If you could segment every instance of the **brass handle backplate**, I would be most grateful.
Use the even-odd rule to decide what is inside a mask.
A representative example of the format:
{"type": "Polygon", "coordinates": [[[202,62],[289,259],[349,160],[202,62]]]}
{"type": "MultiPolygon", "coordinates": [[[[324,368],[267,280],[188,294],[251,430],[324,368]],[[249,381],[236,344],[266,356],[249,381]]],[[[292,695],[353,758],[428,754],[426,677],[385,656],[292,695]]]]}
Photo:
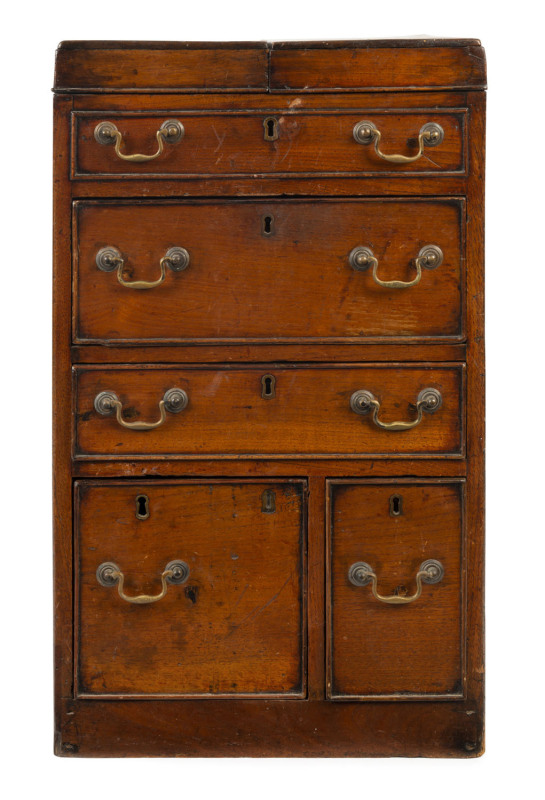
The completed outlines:
{"type": "Polygon", "coordinates": [[[438,410],[442,404],[442,396],[440,392],[433,388],[426,388],[419,393],[416,404],[417,416],[415,420],[407,422],[400,421],[392,422],[384,422],[377,418],[380,408],[380,402],[369,390],[357,390],[351,395],[350,402],[350,407],[356,414],[363,415],[368,415],[372,410],[372,419],[374,424],[379,428],[392,431],[403,431],[416,427],[422,420],[423,412],[431,414],[438,410]]]}
{"type": "Polygon", "coordinates": [[[355,247],[351,252],[349,256],[350,265],[357,271],[366,271],[372,264],[373,272],[373,279],[379,286],[394,289],[404,289],[416,285],[420,282],[422,275],[422,269],[433,270],[440,266],[443,260],[443,251],[436,245],[430,244],[421,248],[414,262],[417,274],[413,280],[406,282],[397,280],[385,281],[379,279],[377,274],[378,268],[378,260],[374,255],[371,249],[367,247],[359,246],[355,247]]]}
{"type": "Polygon", "coordinates": [[[125,266],[125,262],[120,251],[116,247],[110,246],[106,246],[98,251],[96,255],[96,264],[99,269],[105,272],[111,272],[117,268],[117,279],[122,286],[132,289],[151,289],[163,283],[165,279],[167,266],[172,272],[180,272],[184,270],[189,266],[190,260],[190,256],[187,250],[181,247],[171,247],[160,260],[160,277],[154,281],[126,281],[123,277],[123,273],[125,266]]]}
{"type": "Polygon", "coordinates": [[[97,581],[103,586],[108,588],[117,585],[119,597],[130,604],[150,604],[156,602],[165,596],[168,588],[168,584],[175,585],[183,584],[187,580],[190,570],[188,564],[182,561],[176,560],[168,563],[161,575],[162,588],[160,593],[156,595],[141,595],[133,596],[127,595],[124,591],[124,574],[114,562],[104,562],[98,568],[96,574],[97,581]]]}
{"type": "Polygon", "coordinates": [[[183,137],[185,132],[183,124],[176,120],[166,120],[156,132],[156,136],[158,147],[157,151],[151,155],[139,154],[126,154],[121,152],[122,140],[122,135],[114,123],[108,121],[100,122],[96,127],[94,131],[95,140],[100,144],[105,145],[115,145],[114,149],[117,156],[124,161],[141,163],[153,160],[157,158],[163,153],[165,141],[171,144],[179,142],[183,137]]]}
{"type": "Polygon", "coordinates": [[[125,428],[133,430],[142,431],[151,430],[157,428],[165,422],[167,411],[171,413],[178,413],[187,407],[189,400],[187,393],[183,389],[174,388],[167,391],[159,403],[160,419],[152,423],[140,422],[128,422],[123,419],[122,412],[122,404],[118,397],[114,392],[106,390],[99,393],[95,398],[94,403],[94,407],[97,413],[107,417],[115,412],[118,424],[125,428]]]}
{"type": "Polygon", "coordinates": [[[381,595],[378,591],[377,585],[378,581],[377,576],[373,569],[365,562],[357,562],[351,565],[348,572],[348,579],[354,586],[363,587],[370,583],[374,597],[381,602],[393,605],[401,605],[413,602],[421,596],[422,588],[422,584],[434,584],[438,583],[443,579],[444,573],[444,568],[441,562],[434,559],[430,559],[423,562],[420,566],[416,576],[416,592],[412,595],[408,596],[398,595],[381,595]]]}
{"type": "Polygon", "coordinates": [[[418,137],[418,141],[419,149],[417,154],[413,156],[407,156],[399,154],[395,154],[389,155],[382,152],[379,146],[382,135],[376,126],[370,121],[365,120],[357,123],[354,127],[353,132],[353,136],[356,142],[360,144],[367,145],[374,143],[375,151],[380,158],[392,163],[409,163],[414,162],[421,158],[423,154],[425,146],[430,147],[434,147],[442,143],[444,136],[444,132],[442,127],[438,123],[432,122],[425,124],[420,130],[418,137]]]}

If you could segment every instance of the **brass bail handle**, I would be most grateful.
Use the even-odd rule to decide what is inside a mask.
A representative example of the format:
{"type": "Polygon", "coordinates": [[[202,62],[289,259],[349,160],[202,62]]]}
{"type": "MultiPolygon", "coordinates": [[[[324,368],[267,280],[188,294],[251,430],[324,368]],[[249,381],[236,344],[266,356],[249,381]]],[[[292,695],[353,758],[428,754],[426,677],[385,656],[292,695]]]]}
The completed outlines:
{"type": "Polygon", "coordinates": [[[377,585],[378,581],[377,576],[371,566],[365,562],[357,562],[351,565],[348,572],[349,581],[355,586],[362,587],[370,583],[373,595],[380,602],[393,605],[400,605],[412,603],[420,597],[422,592],[422,584],[435,584],[440,582],[444,576],[444,568],[441,562],[434,559],[430,559],[423,562],[420,566],[416,576],[416,592],[412,595],[408,596],[394,595],[381,595],[378,591],[377,585]]]}
{"type": "Polygon", "coordinates": [[[178,120],[166,120],[156,132],[156,136],[158,147],[157,151],[151,155],[141,154],[126,154],[121,152],[121,147],[123,142],[121,133],[115,124],[108,121],[100,122],[96,127],[94,131],[95,140],[102,145],[115,145],[114,149],[117,157],[125,161],[140,163],[150,161],[156,159],[163,153],[165,141],[171,144],[179,142],[183,137],[185,132],[184,127],[178,120]]]}
{"type": "Polygon", "coordinates": [[[107,588],[117,585],[118,593],[121,599],[132,604],[150,604],[162,599],[166,595],[168,588],[168,584],[175,585],[183,584],[187,580],[190,570],[186,562],[176,560],[168,563],[161,575],[161,580],[162,588],[160,593],[156,595],[145,595],[145,594],[134,596],[127,595],[124,591],[124,574],[114,562],[104,562],[98,568],[96,574],[97,581],[103,586],[107,588]]]}
{"type": "Polygon", "coordinates": [[[167,412],[174,413],[178,413],[187,407],[189,400],[187,393],[181,389],[174,388],[167,391],[159,403],[160,419],[152,423],[139,421],[133,422],[128,422],[123,419],[122,413],[123,409],[122,404],[117,395],[113,392],[108,390],[100,392],[95,398],[94,403],[94,407],[96,412],[104,416],[109,416],[115,412],[117,422],[121,426],[128,429],[138,431],[145,431],[154,429],[160,426],[165,422],[167,412]]]}
{"type": "Polygon", "coordinates": [[[369,247],[358,246],[353,249],[349,256],[349,262],[353,269],[357,271],[366,271],[371,265],[373,270],[372,275],[376,284],[382,287],[392,289],[405,289],[417,285],[420,281],[422,277],[422,269],[432,270],[437,268],[441,265],[444,256],[441,248],[436,245],[430,244],[421,248],[414,262],[416,269],[416,277],[412,280],[407,282],[398,280],[384,281],[378,278],[378,260],[369,247]]]}
{"type": "Polygon", "coordinates": [[[421,158],[424,152],[424,147],[434,147],[442,143],[444,136],[444,130],[438,123],[432,122],[425,124],[420,130],[418,137],[418,143],[419,149],[417,154],[413,156],[407,156],[399,154],[393,154],[389,155],[382,152],[379,146],[382,136],[378,128],[370,121],[365,120],[357,123],[353,129],[353,136],[356,142],[360,144],[367,145],[374,143],[374,149],[378,156],[384,160],[393,163],[401,164],[414,162],[421,158]]]}
{"type": "Polygon", "coordinates": [[[181,272],[189,266],[190,256],[187,250],[181,247],[171,247],[160,260],[160,277],[154,281],[126,281],[123,277],[125,262],[121,253],[116,247],[106,246],[98,251],[95,259],[97,268],[105,272],[111,272],[117,268],[117,280],[123,286],[130,289],[145,290],[154,288],[162,284],[165,280],[167,267],[174,272],[181,272]]]}
{"type": "Polygon", "coordinates": [[[419,393],[416,404],[417,416],[415,420],[407,422],[401,421],[389,422],[384,422],[379,419],[378,415],[380,408],[380,402],[369,390],[358,390],[353,393],[350,399],[350,404],[351,410],[360,415],[366,415],[372,412],[372,421],[378,427],[385,430],[394,431],[403,431],[411,429],[415,427],[421,423],[424,412],[432,414],[440,408],[442,404],[442,396],[440,392],[433,388],[426,388],[419,393]]]}

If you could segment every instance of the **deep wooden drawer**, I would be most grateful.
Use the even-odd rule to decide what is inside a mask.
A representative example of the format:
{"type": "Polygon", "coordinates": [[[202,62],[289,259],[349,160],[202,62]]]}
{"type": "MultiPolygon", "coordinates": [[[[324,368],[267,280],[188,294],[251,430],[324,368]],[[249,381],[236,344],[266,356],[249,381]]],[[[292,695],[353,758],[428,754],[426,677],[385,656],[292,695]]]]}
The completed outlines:
{"type": "Polygon", "coordinates": [[[463,695],[464,654],[463,647],[463,583],[462,579],[463,537],[462,521],[463,483],[421,481],[377,483],[331,481],[329,485],[330,514],[329,538],[328,693],[332,699],[455,699],[463,695]],[[420,597],[408,603],[396,604],[392,600],[407,599],[417,593],[416,576],[425,564],[420,597]],[[376,592],[385,599],[376,599],[368,570],[360,564],[366,565],[376,574],[376,592]]]}
{"type": "Polygon", "coordinates": [[[245,110],[221,113],[177,111],[165,113],[118,114],[109,112],[99,116],[94,112],[74,112],[73,117],[73,177],[114,176],[181,176],[186,177],[250,175],[354,174],[457,174],[466,172],[465,109],[381,112],[363,110],[357,113],[287,112],[283,109],[259,114],[245,110]],[[381,134],[379,149],[386,155],[413,157],[419,153],[419,134],[423,127],[436,122],[445,133],[442,142],[434,146],[424,146],[421,157],[414,161],[393,163],[379,156],[372,142],[361,144],[354,137],[354,127],[361,122],[370,122],[381,134]],[[116,133],[104,145],[94,136],[106,123],[113,124],[121,137],[120,154],[149,156],[162,151],[155,159],[138,162],[125,160],[115,152],[116,133]],[[158,132],[162,125],[173,120],[183,127],[183,136],[171,144],[158,132]]]}
{"type": "Polygon", "coordinates": [[[77,482],[75,495],[76,513],[77,693],[86,696],[121,695],[241,696],[248,695],[277,695],[299,697],[305,696],[304,654],[305,650],[305,482],[298,480],[239,482],[209,480],[205,482],[159,481],[77,482]],[[160,577],[172,561],[186,565],[169,577],[160,577]],[[118,573],[112,577],[112,564],[124,576],[121,586],[118,573]],[[166,589],[163,598],[149,601],[166,589]]]}
{"type": "Polygon", "coordinates": [[[463,332],[463,284],[465,207],[463,199],[414,198],[369,200],[202,201],[101,203],[77,202],[74,208],[75,295],[73,336],[76,342],[128,342],[349,341],[373,338],[461,339],[463,332]],[[350,256],[359,248],[369,248],[379,264],[360,267],[350,256]],[[162,261],[172,247],[185,248],[189,262],[177,265],[162,261]],[[432,244],[440,249],[442,261],[417,260],[432,244]],[[419,282],[410,286],[384,286],[385,282],[413,283],[421,274],[419,282]],[[136,281],[150,286],[143,290],[130,286],[136,281]],[[116,250],[118,262],[103,255],[116,250]]]}
{"type": "Polygon", "coordinates": [[[463,365],[385,364],[361,367],[332,365],[319,367],[303,365],[289,367],[269,364],[263,366],[187,367],[81,367],[74,370],[76,384],[75,457],[139,457],[154,456],[199,458],[217,455],[222,457],[301,456],[420,455],[461,456],[464,451],[463,418],[463,365]],[[422,405],[422,393],[430,389],[441,404],[435,412],[422,405]],[[157,422],[162,424],[147,430],[128,429],[122,423],[151,425],[157,422]],[[394,422],[415,424],[408,430],[383,429],[394,422]],[[374,400],[363,415],[365,400],[374,400]]]}

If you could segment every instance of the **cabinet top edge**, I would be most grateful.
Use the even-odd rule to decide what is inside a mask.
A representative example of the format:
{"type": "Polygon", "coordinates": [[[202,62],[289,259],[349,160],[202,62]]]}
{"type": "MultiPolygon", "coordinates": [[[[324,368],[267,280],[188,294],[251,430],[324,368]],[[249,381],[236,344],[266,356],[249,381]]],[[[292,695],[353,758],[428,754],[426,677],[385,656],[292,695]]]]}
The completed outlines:
{"type": "Polygon", "coordinates": [[[388,39],[377,39],[290,41],[238,41],[234,42],[218,41],[153,41],[131,40],[64,40],[58,46],[57,50],[107,50],[116,49],[159,50],[170,49],[174,50],[209,49],[259,49],[264,50],[309,48],[314,49],[379,48],[412,47],[458,47],[481,46],[481,40],[474,38],[443,38],[419,36],[415,37],[408,36],[388,39]]]}
{"type": "Polygon", "coordinates": [[[485,53],[478,39],[444,39],[426,38],[292,42],[213,42],[61,41],[56,53],[54,91],[64,93],[139,92],[143,93],[164,92],[261,91],[268,92],[295,91],[299,92],[432,90],[439,89],[485,89],[486,71],[485,53]]]}

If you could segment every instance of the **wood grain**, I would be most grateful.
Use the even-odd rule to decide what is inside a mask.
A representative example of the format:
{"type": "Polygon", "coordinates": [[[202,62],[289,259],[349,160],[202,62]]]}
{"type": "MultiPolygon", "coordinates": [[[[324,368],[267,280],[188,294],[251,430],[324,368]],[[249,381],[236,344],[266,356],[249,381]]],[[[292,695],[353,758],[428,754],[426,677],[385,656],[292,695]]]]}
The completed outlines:
{"type": "Polygon", "coordinates": [[[461,702],[360,703],[321,701],[305,702],[274,700],[259,702],[255,700],[129,700],[82,700],[63,702],[60,711],[63,727],[63,739],[57,742],[57,755],[88,757],[261,757],[398,757],[471,758],[480,753],[473,746],[477,722],[464,712],[461,702]]]}
{"type": "Polygon", "coordinates": [[[391,484],[353,484],[338,481],[330,484],[331,510],[329,533],[329,663],[328,696],[335,699],[407,699],[454,698],[463,696],[464,655],[463,651],[462,536],[462,483],[422,484],[398,482],[391,484]],[[424,585],[420,599],[406,605],[388,605],[373,598],[370,585],[358,588],[349,582],[349,566],[360,561],[368,563],[377,575],[379,594],[408,596],[416,592],[415,577],[421,563],[430,558],[440,561],[445,571],[442,582],[432,585],[424,585]],[[401,514],[395,517],[390,514],[390,499],[394,494],[400,496],[401,514]]]}
{"type": "Polygon", "coordinates": [[[60,706],[62,699],[73,696],[73,607],[72,584],[73,545],[72,534],[72,473],[71,460],[72,438],[72,419],[67,410],[67,401],[71,396],[70,310],[71,280],[71,196],[69,180],[70,132],[69,117],[72,104],[70,97],[56,97],[54,104],[54,123],[55,127],[53,177],[54,194],[53,213],[54,236],[53,255],[53,321],[55,334],[53,340],[52,420],[53,424],[53,502],[54,606],[55,647],[54,652],[55,712],[55,730],[60,728],[60,706]]]}
{"type": "Polygon", "coordinates": [[[266,366],[218,369],[194,368],[81,368],[76,371],[77,389],[75,451],[78,457],[139,457],[156,456],[189,458],[218,455],[228,458],[266,456],[342,455],[354,458],[360,455],[440,455],[459,456],[463,454],[463,369],[461,365],[429,366],[303,367],[266,366]],[[444,398],[441,408],[435,414],[425,414],[419,426],[405,431],[383,430],[373,424],[371,418],[358,415],[350,409],[350,396],[358,389],[370,390],[381,402],[380,418],[386,422],[415,419],[415,404],[419,392],[427,386],[439,390],[444,398]],[[121,427],[114,416],[102,416],[94,410],[94,399],[101,391],[114,391],[123,404],[125,421],[154,422],[159,416],[158,405],[166,391],[177,387],[187,392],[190,404],[179,414],[168,414],[164,424],[152,430],[138,431],[121,427]],[[276,396],[271,399],[262,399],[262,375],[271,373],[276,378],[276,396]]]}
{"type": "Polygon", "coordinates": [[[83,42],[62,42],[57,52],[54,90],[62,92],[167,91],[235,89],[246,90],[261,87],[272,90],[295,89],[299,91],[338,89],[391,89],[420,90],[424,88],[485,88],[486,68],[484,51],[478,40],[402,40],[296,43],[274,42],[239,43],[83,42]]]}
{"type": "Polygon", "coordinates": [[[271,89],[282,90],[313,91],[372,88],[378,90],[437,88],[483,88],[487,77],[484,50],[478,43],[463,47],[411,47],[409,42],[401,49],[398,45],[373,47],[372,42],[362,46],[341,46],[327,48],[300,46],[283,43],[274,47],[271,56],[271,89]]]}
{"type": "Polygon", "coordinates": [[[166,203],[76,203],[73,245],[75,263],[74,336],[75,342],[210,342],[368,339],[409,337],[439,339],[463,336],[462,306],[465,210],[463,200],[420,200],[280,201],[276,200],[166,203]],[[98,269],[95,256],[102,246],[116,246],[125,261],[124,280],[156,280],[160,273],[160,260],[172,245],[182,246],[190,253],[190,266],[181,273],[168,272],[163,284],[147,291],[130,290],[119,283],[116,270],[109,274],[98,269]],[[350,250],[359,245],[370,247],[379,261],[378,279],[411,281],[416,277],[415,260],[422,247],[435,242],[444,254],[443,262],[436,270],[424,270],[419,285],[401,290],[377,286],[369,268],[365,273],[354,270],[349,261],[350,250]],[[264,233],[264,220],[269,219],[270,234],[264,233]]]}
{"type": "Polygon", "coordinates": [[[303,611],[306,577],[304,554],[306,549],[303,482],[201,483],[152,482],[77,485],[77,545],[78,647],[77,694],[82,695],[291,695],[302,698],[305,693],[304,655],[306,618],[303,611]],[[116,587],[106,588],[98,583],[95,572],[102,562],[115,562],[124,574],[126,595],[156,594],[161,590],[160,574],[172,559],[187,562],[191,574],[182,586],[170,586],[164,599],[148,605],[133,605],[119,598],[116,587]],[[136,518],[136,496],[144,494],[149,498],[149,519],[136,518]],[[275,493],[275,513],[262,512],[262,495],[266,489],[275,493]]]}
{"type": "Polygon", "coordinates": [[[55,91],[67,91],[144,90],[148,89],[178,91],[186,89],[206,91],[222,88],[242,90],[247,89],[266,88],[268,84],[268,55],[264,48],[257,45],[242,45],[237,47],[216,45],[212,50],[208,47],[186,47],[179,48],[149,46],[145,49],[122,46],[115,48],[109,47],[107,43],[96,43],[96,47],[81,46],[81,43],[67,42],[60,45],[57,51],[55,78],[55,91]]]}
{"type": "Polygon", "coordinates": [[[389,756],[474,757],[483,753],[484,377],[483,284],[485,61],[479,40],[420,40],[266,43],[67,42],[58,49],[55,109],[54,373],[55,753],[65,756],[389,756]],[[152,277],[166,239],[175,246],[183,233],[195,255],[187,272],[168,276],[159,296],[124,296],[113,275],[95,271],[93,250],[114,235],[128,262],[127,277],[152,277]],[[123,557],[129,592],[158,591],[158,571],[188,545],[201,592],[187,597],[183,587],[172,587],[156,608],[130,605],[95,582],[96,559],[123,557]],[[419,558],[441,556],[449,566],[443,584],[424,587],[420,605],[382,608],[344,580],[351,547],[355,557],[380,564],[381,587],[414,589],[414,567],[419,558]],[[380,250],[380,278],[410,276],[409,249],[433,241],[438,230],[445,243],[444,272],[425,272],[420,286],[387,300],[364,274],[346,272],[346,256],[356,243],[380,250]],[[94,394],[105,387],[119,392],[127,419],[156,420],[159,400],[173,378],[190,388],[190,406],[155,432],[131,433],[93,411],[94,394]],[[367,387],[381,398],[383,419],[411,419],[417,392],[427,384],[444,390],[444,407],[412,431],[387,435],[347,407],[351,390],[367,387]],[[94,124],[111,118],[122,130],[127,151],[152,151],[158,124],[170,117],[183,120],[187,136],[153,163],[125,165],[93,140],[94,124]],[[351,138],[353,123],[372,119],[383,132],[383,151],[413,153],[420,125],[435,118],[446,128],[446,141],[412,165],[390,165],[351,138]],[[294,497],[263,524],[253,495],[269,485],[294,497]],[[232,635],[240,640],[235,655],[226,650],[225,610],[236,603],[251,615],[232,635]],[[413,499],[402,525],[383,520],[384,498],[397,491],[413,499]],[[160,514],[142,522],[133,517],[135,493],[145,486],[160,514]],[[267,240],[255,228],[263,208],[273,209],[278,237],[267,240]],[[273,372],[279,379],[275,401],[261,399],[261,375],[273,372]],[[263,141],[263,118],[276,116],[280,135],[276,142],[263,141]],[[193,633],[194,648],[185,647],[186,676],[178,658],[185,633],[193,633]],[[242,597],[238,577],[259,576],[242,597]],[[332,628],[325,603],[333,585],[332,628]]]}
{"type": "Polygon", "coordinates": [[[123,136],[122,152],[152,154],[157,150],[156,132],[167,118],[164,114],[119,116],[113,112],[105,116],[74,114],[74,176],[123,175],[138,177],[153,175],[173,175],[190,176],[211,175],[316,173],[321,174],[392,174],[465,173],[465,112],[451,113],[435,109],[424,113],[412,112],[392,114],[374,111],[371,120],[382,134],[381,145],[385,153],[399,153],[410,156],[418,153],[418,135],[422,125],[436,121],[445,131],[444,141],[435,147],[425,147],[423,156],[415,162],[394,164],[380,158],[372,145],[361,145],[352,138],[354,125],[367,117],[361,113],[307,114],[288,110],[277,116],[278,140],[264,141],[264,119],[269,116],[235,112],[208,114],[193,113],[177,114],[176,119],[185,126],[183,139],[175,144],[165,144],[163,153],[156,159],[146,162],[127,162],[117,156],[113,146],[99,144],[94,137],[95,126],[104,121],[113,122],[123,136]]]}

